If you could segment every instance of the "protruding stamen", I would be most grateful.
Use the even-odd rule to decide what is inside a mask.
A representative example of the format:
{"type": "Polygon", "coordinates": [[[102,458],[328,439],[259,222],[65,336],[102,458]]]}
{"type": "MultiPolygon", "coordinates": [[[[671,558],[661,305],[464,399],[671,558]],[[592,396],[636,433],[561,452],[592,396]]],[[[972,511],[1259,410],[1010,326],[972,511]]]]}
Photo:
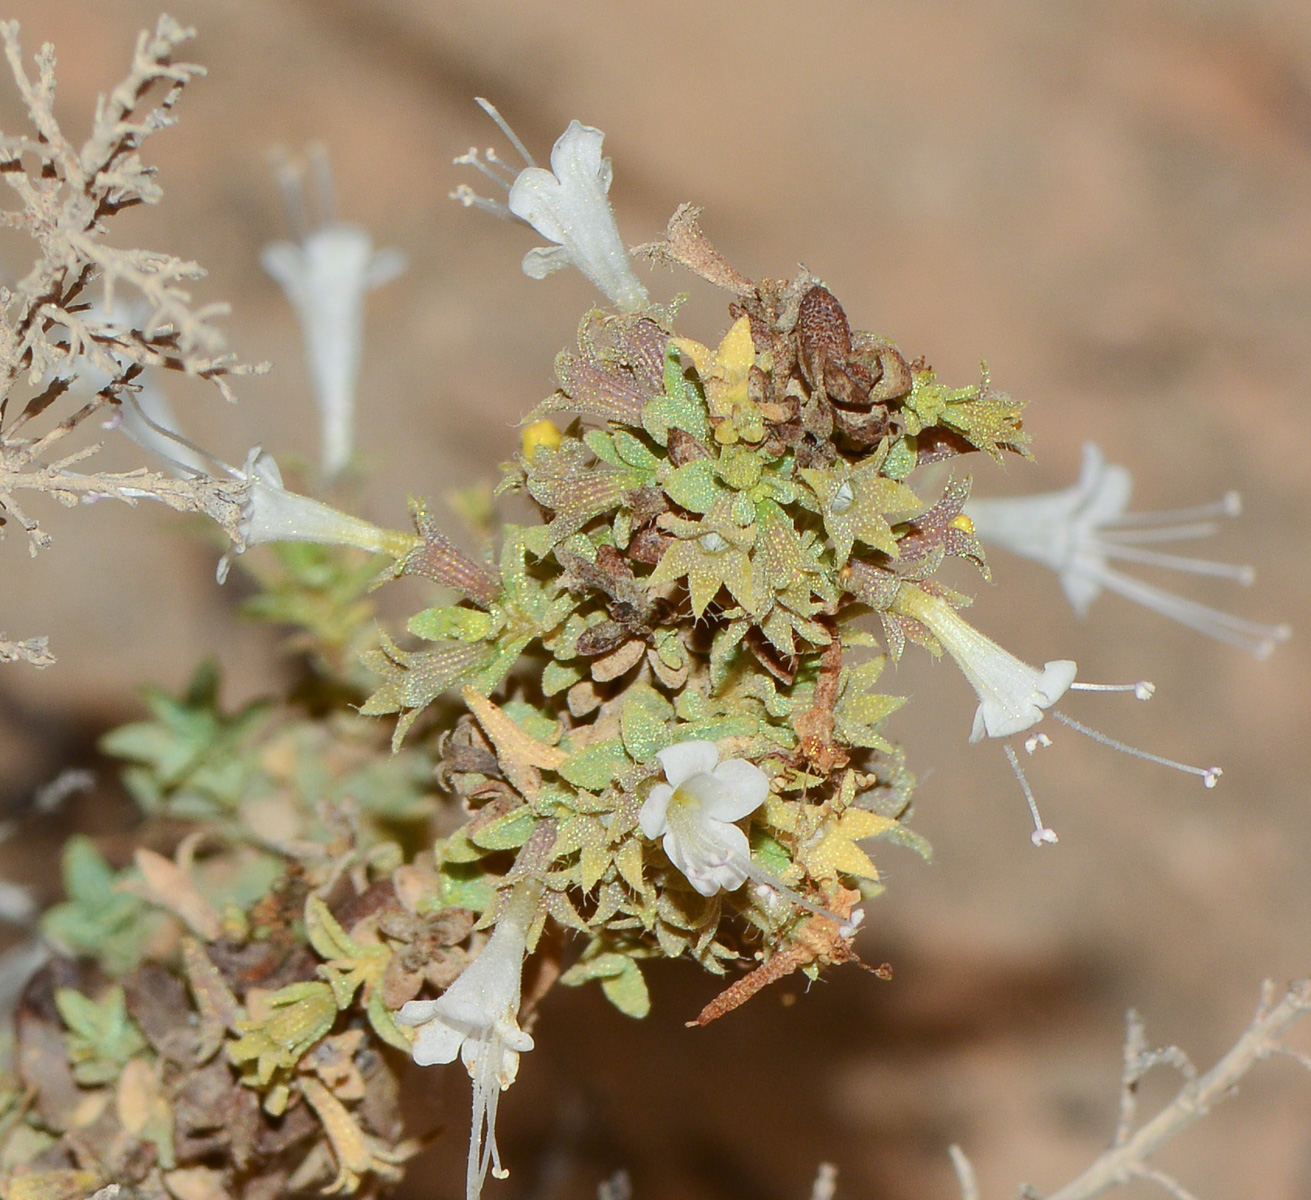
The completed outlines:
{"type": "Polygon", "coordinates": [[[1052,746],[1052,740],[1047,734],[1039,732],[1033,734],[1023,742],[1025,752],[1031,756],[1035,753],[1037,749],[1052,746]]]}
{"type": "Polygon", "coordinates": [[[1114,541],[1106,536],[1102,549],[1107,558],[1115,558],[1200,575],[1233,579],[1248,587],[1255,581],[1255,571],[1251,566],[1218,562],[1183,556],[1165,554],[1114,541]]]}
{"type": "Polygon", "coordinates": [[[465,207],[474,207],[491,214],[499,219],[508,220],[514,218],[508,206],[478,195],[472,188],[465,184],[461,184],[448,194],[448,198],[455,200],[465,207]]]}
{"type": "Polygon", "coordinates": [[[756,885],[757,894],[766,899],[768,894],[781,898],[818,916],[826,918],[838,925],[840,931],[850,925],[853,935],[856,927],[863,917],[845,920],[830,910],[817,905],[789,887],[774,875],[758,865],[754,859],[741,860],[738,855],[731,855],[729,860],[756,885]]]}
{"type": "Polygon", "coordinates": [[[1096,577],[1101,585],[1197,631],[1246,650],[1261,659],[1268,658],[1277,642],[1287,640],[1292,633],[1288,625],[1272,626],[1248,620],[1184,598],[1109,568],[1104,568],[1096,577]]]}
{"type": "Polygon", "coordinates": [[[1003,748],[1028,804],[1034,824],[1034,829],[1030,839],[1036,847],[1045,844],[1056,844],[1059,839],[1054,831],[1043,824],[1036,802],[1013,747],[1009,742],[1004,742],[1003,748]]]}
{"type": "Polygon", "coordinates": [[[336,221],[336,205],[329,160],[326,148],[321,142],[314,142],[307,148],[308,168],[319,210],[319,224],[328,224],[336,221]]]}
{"type": "Polygon", "coordinates": [[[1218,767],[1201,768],[1166,758],[1140,749],[1101,733],[1056,710],[1052,710],[1052,715],[1062,723],[1098,743],[1135,757],[1202,778],[1205,787],[1214,788],[1223,771],[1218,767]]]}
{"type": "Polygon", "coordinates": [[[1222,517],[1235,518],[1243,512],[1240,492],[1230,490],[1218,501],[1172,510],[1122,514],[1115,519],[1114,525],[1118,527],[1175,524],[1222,517]]]}
{"type": "Polygon", "coordinates": [[[476,97],[476,102],[495,123],[522,158],[527,166],[534,168],[537,164],[526,147],[503,118],[495,106],[484,98],[476,97]]]}
{"type": "MultiPolygon", "coordinates": [[[[193,455],[199,460],[205,460],[222,468],[224,464],[181,433],[156,421],[141,405],[136,395],[126,391],[122,397],[124,408],[130,407],[134,415],[146,427],[164,441],[172,442],[191,455],[184,453],[176,456],[169,454],[157,444],[147,447],[188,478],[202,478],[206,473],[202,467],[183,460],[193,455]]],[[[132,437],[131,425],[125,424],[123,428],[124,433],[132,437]]]]}
{"type": "Polygon", "coordinates": [[[278,149],[271,153],[275,181],[280,191],[287,223],[294,239],[300,241],[310,234],[310,221],[305,202],[302,184],[303,170],[289,158],[284,150],[278,149]]]}
{"type": "Polygon", "coordinates": [[[1070,685],[1070,690],[1077,690],[1091,692],[1112,692],[1123,693],[1132,692],[1137,699],[1141,701],[1149,700],[1153,696],[1156,689],[1155,684],[1149,681],[1143,680],[1130,684],[1118,685],[1098,684],[1075,682],[1070,685]]]}
{"type": "Polygon", "coordinates": [[[1132,491],[1132,477],[1125,467],[1108,463],[1099,449],[1092,442],[1084,446],[1083,467],[1078,482],[1071,488],[1030,497],[971,501],[966,511],[974,520],[978,537],[1040,562],[1058,573],[1069,601],[1081,616],[1104,589],[1109,589],[1208,636],[1233,644],[1263,659],[1289,634],[1286,625],[1270,626],[1244,620],[1180,597],[1115,570],[1113,562],[1134,562],[1250,584],[1254,578],[1252,567],[1159,553],[1149,547],[1157,543],[1210,536],[1218,530],[1222,520],[1238,516],[1242,506],[1237,492],[1229,492],[1219,502],[1168,511],[1141,513],[1125,513],[1132,491]]]}
{"type": "Polygon", "coordinates": [[[1213,536],[1220,530],[1219,522],[1205,521],[1172,526],[1121,528],[1117,526],[1102,526],[1098,532],[1099,539],[1125,544],[1138,544],[1155,542],[1200,539],[1213,536]]]}
{"type": "Polygon", "coordinates": [[[484,161],[491,167],[504,172],[512,184],[522,169],[508,163],[497,154],[494,147],[488,147],[484,154],[484,161]]]}
{"type": "MultiPolygon", "coordinates": [[[[508,181],[492,170],[476,148],[472,147],[467,153],[456,157],[452,160],[454,165],[469,166],[474,168],[499,187],[503,188],[507,194],[514,179],[508,181]]],[[[490,150],[487,158],[492,159],[490,150]]]]}

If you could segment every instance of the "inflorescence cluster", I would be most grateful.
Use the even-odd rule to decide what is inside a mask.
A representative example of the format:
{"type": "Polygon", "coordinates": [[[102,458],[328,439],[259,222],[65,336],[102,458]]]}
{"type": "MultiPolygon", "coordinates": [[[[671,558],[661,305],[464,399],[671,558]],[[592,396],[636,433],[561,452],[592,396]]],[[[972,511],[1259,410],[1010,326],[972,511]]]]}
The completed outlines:
{"type": "MultiPolygon", "coordinates": [[[[1079,487],[1033,501],[970,501],[970,477],[956,470],[929,494],[916,469],[972,455],[1030,455],[1019,403],[982,381],[953,388],[887,338],[853,328],[840,300],[811,273],[752,282],[721,258],[686,205],[637,257],[686,269],[727,293],[725,331],[710,345],[677,331],[677,305],[652,302],[615,227],[600,130],[572,122],[542,169],[486,103],[525,165],[473,151],[459,159],[504,186],[504,204],[459,188],[457,200],[531,225],[551,244],[524,257],[530,276],[573,265],[607,297],[555,363],[559,389],[530,412],[497,491],[527,499],[536,520],[503,526],[486,556],[464,553],[417,501],[414,533],[383,529],[287,487],[274,460],[257,446],[240,469],[220,463],[184,439],[164,406],[147,400],[131,363],[101,393],[128,434],[165,458],[180,487],[196,487],[239,551],[274,542],[272,558],[250,560],[254,616],[294,626],[310,667],[294,702],[223,712],[213,672],[202,670],[182,697],[150,692],[151,717],[105,738],[145,819],[132,862],[114,866],[84,837],[67,844],[67,900],[44,916],[43,934],[57,953],[29,984],[17,1010],[17,1054],[0,1134],[8,1196],[62,1200],[120,1181],[149,1196],[264,1196],[312,1186],[367,1195],[395,1181],[420,1142],[403,1136],[397,1094],[397,1054],[424,1065],[462,1061],[474,1082],[468,1196],[500,1165],[494,1122],[548,988],[595,982],[623,1013],[646,1015],[648,961],[689,956],[726,984],[695,1020],[713,1021],[783,975],[855,960],[855,930],[881,886],[868,839],[928,850],[908,825],[913,779],[884,724],[904,701],[879,687],[908,640],[954,659],[979,697],[971,738],[1048,740],[1033,730],[1077,682],[1072,660],[1026,665],[963,620],[968,598],[939,579],[947,560],[964,558],[988,578],[981,535],[1052,565],[1081,608],[1103,587],[1136,593],[1105,559],[1138,557],[1125,479],[1092,449],[1079,487]],[[432,580],[447,598],[411,617],[405,642],[375,634],[369,588],[402,575],[432,580]]],[[[357,228],[333,219],[264,255],[302,317],[323,419],[325,479],[348,468],[363,295],[402,266],[357,228]]],[[[1174,599],[1174,616],[1257,651],[1287,634],[1174,599]]],[[[1189,537],[1218,512],[1169,520],[1165,534],[1189,537]]],[[[1141,584],[1136,598],[1169,612],[1166,594],[1141,584]]],[[[1055,841],[1033,808],[1035,842],[1055,841]]]]}

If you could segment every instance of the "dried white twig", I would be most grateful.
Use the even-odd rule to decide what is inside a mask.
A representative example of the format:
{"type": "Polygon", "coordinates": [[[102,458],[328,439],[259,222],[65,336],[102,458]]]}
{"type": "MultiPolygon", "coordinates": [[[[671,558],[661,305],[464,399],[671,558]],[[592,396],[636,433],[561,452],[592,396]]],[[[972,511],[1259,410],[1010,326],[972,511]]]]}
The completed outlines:
{"type": "Polygon", "coordinates": [[[1137,1088],[1140,1081],[1150,1070],[1159,1065],[1173,1066],[1190,1082],[1196,1078],[1196,1069],[1183,1051],[1177,1045],[1148,1051],[1145,1033],[1145,1026],[1136,1010],[1130,1009],[1127,1015],[1127,1031],[1123,1054],[1123,1069],[1120,1090],[1119,1118],[1112,1146],[1121,1146],[1128,1140],[1136,1119],[1137,1088]]]}
{"type": "MultiPolygon", "coordinates": [[[[36,259],[18,284],[0,291],[0,528],[11,518],[27,535],[32,554],[49,544],[49,537],[17,501],[20,491],[45,492],[67,507],[107,497],[128,502],[150,497],[181,511],[205,512],[234,536],[241,518],[241,502],[230,479],[180,478],[148,472],[86,473],[76,467],[100,448],[96,443],[50,457],[57,445],[101,410],[117,410],[140,385],[136,380],[149,367],[175,370],[212,381],[227,399],[233,399],[227,377],[262,369],[238,364],[224,349],[224,337],[213,321],[227,309],[219,304],[195,306],[185,284],[206,274],[197,264],[155,251],[112,247],[104,241],[109,219],[127,207],[157,203],[163,195],[152,168],[142,161],[139,148],[150,135],[175,123],[173,109],[185,86],[205,69],[172,58],[193,33],[165,15],[138,38],[128,76],[98,101],[89,138],[79,147],[66,138],[54,113],[55,61],[53,46],[44,45],[29,64],[23,59],[16,22],[0,22],[0,43],[35,134],[0,135],[0,173],[20,203],[0,212],[0,223],[27,234],[36,245],[36,259]],[[94,397],[35,437],[27,428],[58,404],[78,375],[93,377],[94,397]],[[134,294],[115,319],[115,293],[125,286],[134,294]],[[14,401],[14,387],[24,379],[36,392],[24,401],[14,401]]],[[[0,661],[24,660],[41,666],[53,661],[40,638],[18,643],[0,643],[0,661]]]]}
{"type": "Polygon", "coordinates": [[[1255,1018],[1230,1050],[1205,1074],[1197,1076],[1187,1059],[1176,1047],[1148,1053],[1143,1042],[1142,1025],[1135,1013],[1130,1014],[1121,1097],[1120,1119],[1112,1146],[1074,1180],[1049,1195],[1046,1200],[1088,1200],[1135,1178],[1154,1182],[1177,1200],[1195,1200],[1189,1192],[1174,1178],[1147,1165],[1149,1158],[1173,1137],[1211,1111],[1219,1103],[1233,1094],[1239,1081],[1258,1063],[1276,1054],[1291,1056],[1309,1067],[1307,1056],[1287,1047],[1283,1041],[1291,1027],[1311,1011],[1311,979],[1292,984],[1276,1004],[1274,985],[1267,981],[1255,1018]],[[1145,1070],[1159,1063],[1174,1066],[1185,1074],[1185,1081],[1172,1101],[1141,1127],[1132,1132],[1134,1109],[1132,1095],[1145,1070]]]}
{"type": "Polygon", "coordinates": [[[6,640],[0,633],[0,663],[21,661],[37,667],[53,665],[56,660],[48,648],[48,639],[44,637],[35,637],[17,641],[6,640]]]}

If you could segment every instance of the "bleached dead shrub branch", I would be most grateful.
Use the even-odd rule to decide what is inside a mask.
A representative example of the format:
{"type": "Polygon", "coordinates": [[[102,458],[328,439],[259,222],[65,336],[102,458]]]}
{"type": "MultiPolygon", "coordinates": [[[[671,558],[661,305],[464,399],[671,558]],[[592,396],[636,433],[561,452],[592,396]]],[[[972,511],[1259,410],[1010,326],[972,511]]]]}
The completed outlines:
{"type": "MultiPolygon", "coordinates": [[[[1311,1056],[1291,1047],[1286,1039],[1293,1026],[1311,1011],[1311,983],[1311,978],[1290,985],[1280,999],[1273,981],[1265,982],[1255,1018],[1228,1052],[1208,1071],[1200,1076],[1185,1053],[1176,1046],[1149,1050],[1143,1023],[1136,1012],[1129,1012],[1120,1089],[1119,1117],[1112,1145],[1075,1179],[1045,1197],[1028,1185],[1021,1187],[1021,1195],[1038,1200],[1090,1200],[1114,1188],[1139,1179],[1155,1183],[1176,1200],[1193,1200],[1193,1194],[1172,1176],[1149,1165],[1152,1156],[1185,1129],[1210,1113],[1216,1105],[1235,1094],[1238,1084],[1257,1063],[1277,1055],[1289,1056],[1311,1070],[1311,1056]],[[1174,1098],[1151,1119],[1136,1128],[1138,1084],[1146,1073],[1158,1065],[1173,1066],[1185,1079],[1174,1098]]],[[[964,1200],[979,1200],[979,1190],[971,1165],[959,1147],[952,1146],[951,1154],[964,1200]]]]}
{"type": "MultiPolygon", "coordinates": [[[[98,442],[71,447],[65,440],[97,413],[112,413],[129,400],[144,369],[169,369],[212,381],[226,399],[234,400],[227,377],[256,370],[234,361],[214,320],[228,311],[224,304],[194,305],[186,284],[206,274],[198,264],[156,251],[113,247],[105,241],[109,219],[123,210],[162,199],[154,168],[144,163],[138,151],[149,136],[174,124],[173,109],[185,86],[205,71],[198,65],[173,61],[173,55],[193,33],[164,15],[153,30],[139,35],[128,75],[97,103],[91,134],[80,147],[66,137],[55,114],[55,54],[48,43],[35,56],[31,72],[23,59],[16,22],[0,23],[4,53],[29,116],[32,132],[0,136],[0,173],[20,204],[0,211],[0,222],[30,236],[37,256],[18,283],[0,290],[0,530],[12,518],[27,535],[31,553],[49,544],[49,537],[16,497],[23,491],[44,492],[67,506],[99,499],[156,499],[180,511],[206,512],[233,535],[240,515],[230,481],[205,477],[182,479],[151,471],[85,473],[79,466],[101,448],[98,442]],[[92,398],[42,432],[28,432],[44,419],[56,414],[78,377],[93,374],[107,379],[92,398]]],[[[31,660],[43,650],[0,654],[0,661],[31,660]]]]}

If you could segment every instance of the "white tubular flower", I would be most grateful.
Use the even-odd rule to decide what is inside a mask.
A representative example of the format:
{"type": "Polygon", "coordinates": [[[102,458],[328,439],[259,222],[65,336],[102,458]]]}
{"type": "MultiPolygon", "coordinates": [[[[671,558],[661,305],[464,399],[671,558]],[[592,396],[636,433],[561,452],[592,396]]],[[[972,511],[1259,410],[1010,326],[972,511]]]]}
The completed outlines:
{"type": "Polygon", "coordinates": [[[645,289],[631,269],[608,198],[612,177],[611,161],[601,157],[602,131],[573,120],[552,148],[550,172],[533,166],[522,171],[512,186],[507,204],[511,211],[556,245],[529,251],[522,262],[525,273],[537,280],[572,263],[622,311],[631,312],[644,308],[649,300],[645,289]]]}
{"type": "Polygon", "coordinates": [[[914,619],[929,629],[958,665],[980,699],[970,737],[972,744],[986,736],[999,739],[1029,729],[1042,720],[1045,710],[1055,704],[1074,682],[1077,664],[1070,659],[1047,662],[1040,670],[1021,661],[963,620],[944,600],[908,583],[900,591],[893,610],[914,619]]]}
{"type": "Polygon", "coordinates": [[[249,546],[275,542],[300,542],[351,546],[401,561],[420,542],[415,535],[383,528],[301,494],[286,490],[276,460],[257,445],[250,450],[240,470],[200,448],[175,429],[156,420],[131,396],[123,407],[133,420],[120,422],[123,432],[161,457],[178,476],[199,482],[207,479],[221,484],[205,512],[219,522],[232,539],[231,549],[220,559],[216,574],[219,584],[225,583],[232,555],[243,553],[249,546]],[[212,464],[205,470],[200,463],[212,464]]]}
{"type": "Polygon", "coordinates": [[[355,394],[360,366],[363,331],[363,299],[366,292],[398,276],[405,267],[404,257],[396,250],[375,250],[367,230],[351,224],[331,221],[298,242],[276,242],[265,247],[260,255],[263,268],[280,284],[297,313],[301,326],[320,419],[322,469],[331,478],[346,466],[353,448],[355,394]]]}
{"type": "Polygon", "coordinates": [[[451,194],[467,206],[477,206],[501,215],[512,215],[529,225],[555,245],[531,250],[523,258],[523,272],[536,280],[572,264],[623,312],[637,312],[650,303],[646,290],[634,273],[618,231],[608,195],[612,180],[611,160],[602,157],[603,131],[573,120],[551,150],[551,171],[538,167],[493,106],[480,98],[478,102],[494,119],[527,164],[517,173],[490,150],[483,159],[475,149],[455,160],[457,164],[474,166],[509,192],[506,206],[481,198],[465,185],[451,194]]]}
{"type": "Polygon", "coordinates": [[[1267,625],[1247,620],[1181,597],[1115,569],[1108,562],[1115,559],[1252,583],[1253,573],[1249,567],[1165,554],[1144,547],[1152,543],[1209,536],[1217,530],[1216,518],[1237,516],[1241,508],[1238,494],[1231,492],[1218,503],[1170,512],[1127,514],[1133,479],[1126,467],[1107,463],[1099,447],[1086,442],[1079,481],[1068,489],[1034,496],[999,499],[970,499],[965,508],[979,538],[1041,563],[1058,573],[1069,602],[1082,617],[1103,589],[1109,589],[1204,634],[1240,647],[1263,659],[1291,632],[1286,625],[1267,625]]]}
{"type": "Polygon", "coordinates": [[[735,758],[720,763],[718,746],[708,741],[687,741],[669,747],[657,753],[668,782],[653,786],[639,814],[639,826],[648,838],[662,837],[665,853],[698,893],[709,898],[721,890],[733,891],[753,875],[748,838],[735,823],[761,807],[770,791],[768,777],[754,764],[735,758]]]}
{"type": "MultiPolygon", "coordinates": [[[[241,471],[222,463],[223,469],[243,486],[238,496],[242,511],[238,540],[233,544],[232,553],[243,553],[249,546],[274,542],[300,542],[352,546],[399,560],[418,543],[413,535],[385,529],[285,488],[276,461],[258,446],[251,449],[241,471]]],[[[221,584],[226,577],[228,564],[226,555],[219,565],[218,579],[221,584]]]]}
{"type": "Polygon", "coordinates": [[[495,1138],[495,1124],[499,1097],[516,1079],[520,1054],[534,1048],[533,1039],[518,1026],[522,971],[528,933],[537,913],[542,885],[526,881],[514,889],[493,933],[476,959],[437,1000],[406,1002],[395,1018],[398,1024],[417,1029],[411,1053],[418,1066],[451,1063],[459,1055],[473,1081],[473,1109],[466,1184],[468,1200],[477,1200],[490,1165],[496,1178],[505,1178],[495,1138]]]}

